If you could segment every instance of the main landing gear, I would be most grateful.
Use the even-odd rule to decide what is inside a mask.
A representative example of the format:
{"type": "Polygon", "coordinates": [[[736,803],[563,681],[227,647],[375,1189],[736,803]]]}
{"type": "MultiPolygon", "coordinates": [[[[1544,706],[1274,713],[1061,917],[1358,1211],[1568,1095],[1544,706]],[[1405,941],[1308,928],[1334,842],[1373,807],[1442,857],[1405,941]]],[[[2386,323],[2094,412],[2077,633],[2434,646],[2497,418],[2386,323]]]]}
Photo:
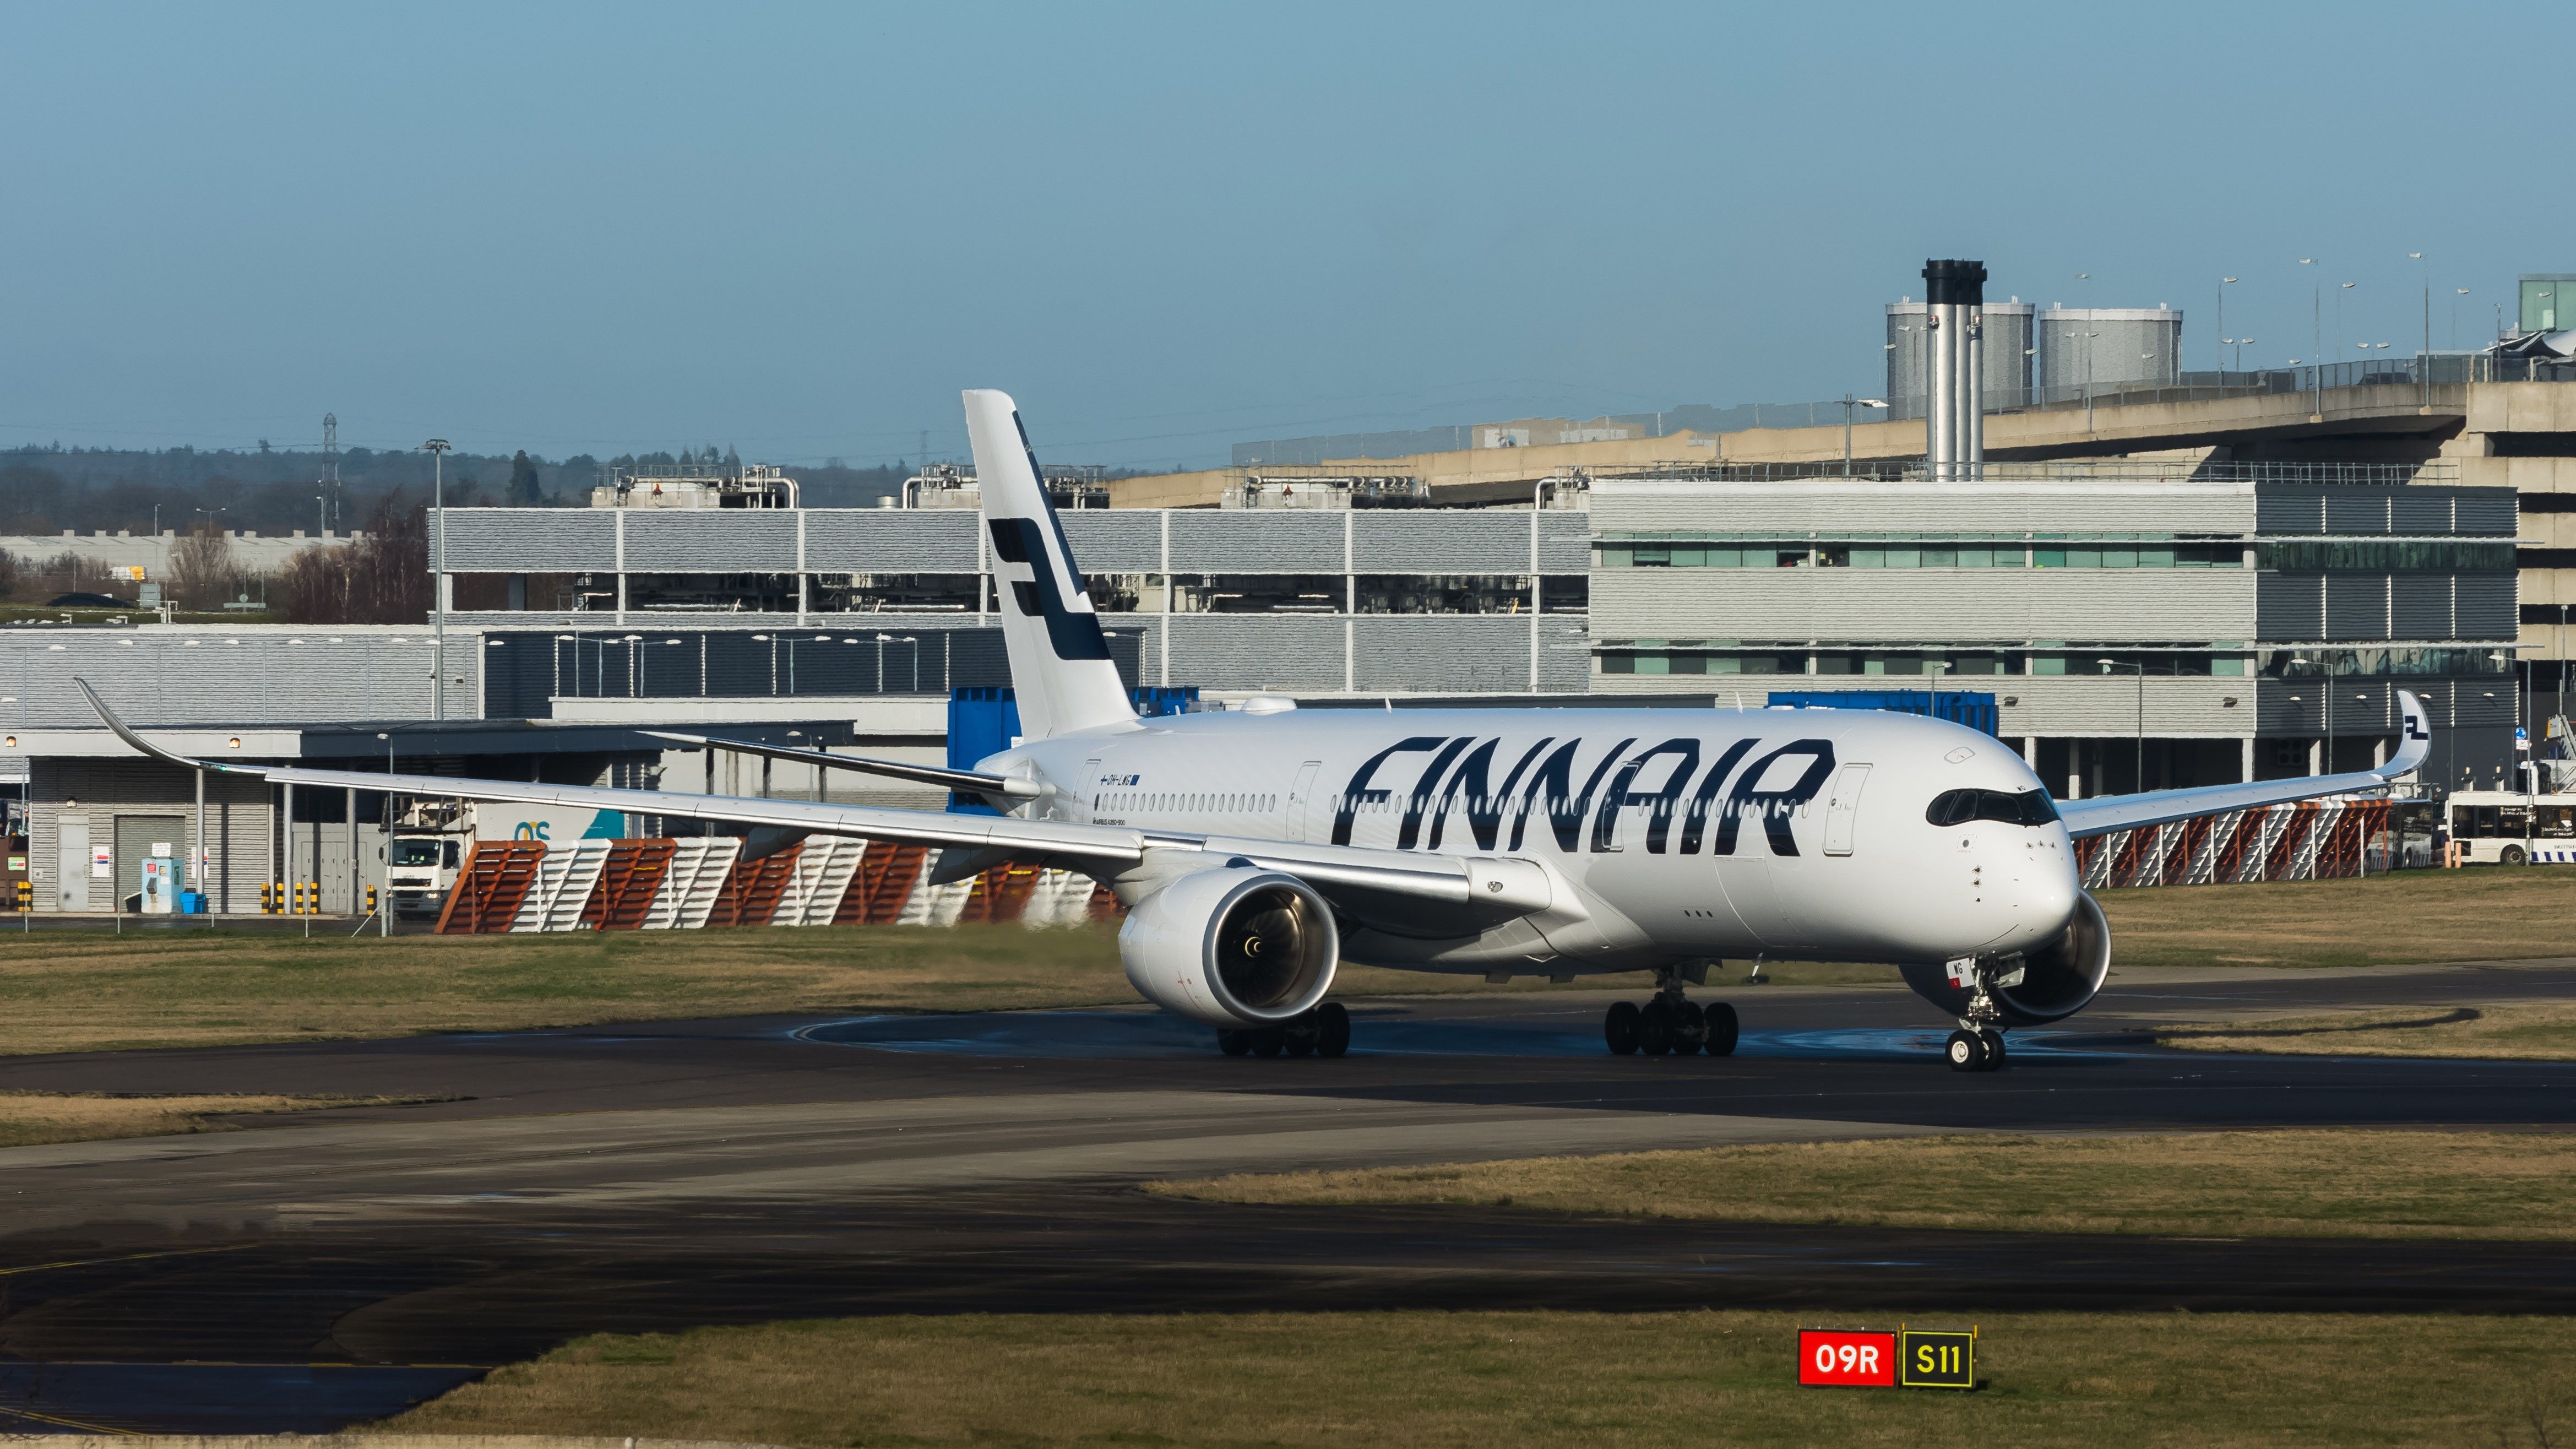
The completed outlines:
{"type": "MultiPolygon", "coordinates": [[[[1731,1056],[1740,1034],[1736,1012],[1726,1003],[1712,1003],[1704,1008],[1685,999],[1683,968],[1667,966],[1657,968],[1657,993],[1642,1006],[1631,1002],[1613,1003],[1604,1018],[1604,1038],[1610,1052],[1620,1055],[1692,1055],[1704,1050],[1712,1056],[1731,1056]]],[[[1704,968],[1694,973],[1704,982],[1704,968]]]]}
{"type": "Polygon", "coordinates": [[[1259,1027],[1233,1029],[1221,1028],[1216,1032],[1219,1049],[1228,1057],[1254,1056],[1273,1059],[1278,1056],[1340,1058],[1348,1051],[1351,1033],[1349,1013],[1340,1003],[1328,1001],[1285,1022],[1259,1027]]]}

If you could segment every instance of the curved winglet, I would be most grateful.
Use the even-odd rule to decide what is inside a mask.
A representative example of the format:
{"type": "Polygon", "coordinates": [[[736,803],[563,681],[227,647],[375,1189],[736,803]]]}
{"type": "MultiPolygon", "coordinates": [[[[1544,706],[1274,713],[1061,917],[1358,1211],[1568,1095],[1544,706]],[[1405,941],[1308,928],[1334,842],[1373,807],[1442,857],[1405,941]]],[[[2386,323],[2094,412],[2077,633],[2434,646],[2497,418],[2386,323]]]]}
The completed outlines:
{"type": "Polygon", "coordinates": [[[2393,781],[2420,768],[2429,754],[2430,738],[2426,710],[2416,695],[2401,688],[2396,692],[2400,719],[2400,748],[2387,762],[2373,771],[2386,779],[2393,781]]]}
{"type": "Polygon", "coordinates": [[[224,767],[184,756],[152,744],[124,723],[105,703],[94,688],[84,679],[75,678],[73,681],[108,728],[124,742],[139,752],[168,763],[199,769],[220,769],[224,767]]]}

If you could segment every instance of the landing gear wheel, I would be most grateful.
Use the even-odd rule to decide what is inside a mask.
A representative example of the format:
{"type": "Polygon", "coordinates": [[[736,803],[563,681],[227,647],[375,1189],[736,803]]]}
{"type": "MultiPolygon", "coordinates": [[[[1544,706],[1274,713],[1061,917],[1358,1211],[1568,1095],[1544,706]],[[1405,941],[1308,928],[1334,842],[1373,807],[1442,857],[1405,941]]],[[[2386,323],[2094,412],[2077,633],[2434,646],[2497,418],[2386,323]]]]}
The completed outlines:
{"type": "Polygon", "coordinates": [[[1633,1055],[1639,1050],[1641,1030],[1641,1013],[1633,1002],[1621,1001],[1610,1005],[1604,1019],[1604,1038],[1609,1051],[1618,1055],[1633,1055]]]}
{"type": "Polygon", "coordinates": [[[1701,1049],[1706,1033],[1706,1014],[1700,1005],[1685,1001],[1678,1006],[1675,1012],[1674,1055],[1693,1056],[1701,1049]]]}
{"type": "Polygon", "coordinates": [[[1315,1054],[1319,1040],[1319,1026],[1316,1012],[1311,1009],[1281,1024],[1285,1054],[1293,1058],[1305,1058],[1315,1054]]]}
{"type": "Polygon", "coordinates": [[[2007,1056],[2003,1034],[1993,1027],[1983,1027],[1977,1033],[1985,1049],[1985,1059],[1982,1069],[1989,1071],[2001,1070],[2006,1062],[2007,1056]]]}
{"type": "Polygon", "coordinates": [[[1287,1044],[1284,1028],[1274,1025],[1257,1028],[1250,1031],[1252,1054],[1264,1058],[1276,1058],[1287,1044]]]}
{"type": "Polygon", "coordinates": [[[1218,1048],[1227,1057],[1241,1057],[1249,1054],[1252,1044],[1250,1032],[1239,1029],[1219,1029],[1216,1034],[1218,1048]]]}
{"type": "Polygon", "coordinates": [[[1317,1032],[1315,1049],[1318,1056],[1329,1059],[1341,1059],[1348,1050],[1351,1034],[1350,1018],[1346,1008],[1337,1002],[1325,1002],[1316,1009],[1315,1016],[1317,1032]]]}
{"type": "Polygon", "coordinates": [[[1983,1069],[1987,1054],[1985,1042],[1976,1034],[1963,1030],[1952,1032],[1947,1040],[1945,1054],[1951,1069],[1957,1072],[1975,1072],[1983,1069]]]}
{"type": "Polygon", "coordinates": [[[1672,1008],[1659,997],[1648,1002],[1640,1012],[1639,1049],[1650,1057],[1667,1055],[1674,1049],[1677,1023],[1672,1008]]]}
{"type": "Polygon", "coordinates": [[[1712,1056],[1732,1056],[1738,1041],[1739,1027],[1737,1015],[1731,1005],[1722,1002],[1709,1004],[1704,1012],[1705,1034],[1704,1049],[1712,1056]]]}

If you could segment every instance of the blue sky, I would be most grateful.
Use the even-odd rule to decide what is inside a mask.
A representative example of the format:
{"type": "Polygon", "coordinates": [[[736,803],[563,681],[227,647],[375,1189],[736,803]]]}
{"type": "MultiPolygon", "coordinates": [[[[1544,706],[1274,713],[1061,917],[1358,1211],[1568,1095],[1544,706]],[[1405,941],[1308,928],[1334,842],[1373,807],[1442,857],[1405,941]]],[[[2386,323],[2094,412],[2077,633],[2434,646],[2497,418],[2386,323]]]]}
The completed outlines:
{"type": "Polygon", "coordinates": [[[959,387],[1011,389],[1047,459],[1159,467],[1220,461],[1236,439],[1877,391],[1881,304],[1913,292],[1926,255],[1984,257],[1998,296],[2186,309],[2187,365],[2209,367],[2216,278],[2231,273],[2226,332],[2260,338],[2247,361],[2311,356],[2310,281],[2347,282],[2341,341],[2420,342],[2427,279],[2441,347],[2462,285],[2461,341],[2482,340],[2519,271],[2576,271],[2556,96],[2576,34],[2568,6],[1352,6],[52,5],[11,0],[0,143],[0,444],[309,445],[335,410],[344,443],[593,454],[714,442],[760,460],[874,462],[960,452],[959,387]]]}

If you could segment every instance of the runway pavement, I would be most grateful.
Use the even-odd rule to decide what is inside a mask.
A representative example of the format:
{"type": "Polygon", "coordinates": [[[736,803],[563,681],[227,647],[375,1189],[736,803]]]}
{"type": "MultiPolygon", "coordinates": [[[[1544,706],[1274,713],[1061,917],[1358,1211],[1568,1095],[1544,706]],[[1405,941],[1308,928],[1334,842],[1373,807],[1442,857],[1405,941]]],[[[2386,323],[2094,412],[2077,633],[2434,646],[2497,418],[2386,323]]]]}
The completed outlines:
{"type": "Polygon", "coordinates": [[[1204,1033],[1143,1010],[934,1017],[776,1018],[405,1040],[0,1060],[0,1090],[311,1092],[451,1097],[430,1105],[247,1119],[243,1132],[11,1149],[0,1160],[0,1355],[62,1371],[0,1380],[0,1415],[139,1428],[323,1428],[391,1408],[580,1332],[864,1312],[1383,1306],[2292,1307],[2563,1312],[2576,1304],[2576,1268],[2555,1245],[2260,1243],[1575,1221],[1529,1212],[1246,1208],[1170,1202],[1134,1190],[1151,1176],[1900,1133],[2317,1124],[2568,1126],[2576,1115],[2576,1066],[2164,1053],[2146,1044],[2146,1025],[2362,1005],[2564,998],[2576,989],[2576,961],[2482,967],[2297,973],[2124,972],[2091,1012],[2056,1029],[2017,1033],[2010,1071],[1962,1077],[1937,1063],[1945,1023],[1907,993],[1887,988],[1710,988],[1742,1012],[1745,1042],[1733,1058],[1610,1058],[1598,1046],[1602,994],[1576,992],[1355,1002],[1354,1055],[1340,1061],[1219,1057],[1204,1033]],[[329,1363],[327,1391],[282,1396],[276,1375],[329,1363]]]}

